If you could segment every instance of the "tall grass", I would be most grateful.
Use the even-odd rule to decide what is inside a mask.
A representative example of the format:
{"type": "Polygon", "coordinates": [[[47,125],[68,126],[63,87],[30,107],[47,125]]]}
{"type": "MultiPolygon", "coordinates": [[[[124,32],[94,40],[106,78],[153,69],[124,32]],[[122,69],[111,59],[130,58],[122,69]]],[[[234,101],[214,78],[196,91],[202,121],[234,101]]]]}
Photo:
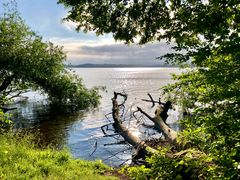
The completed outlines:
{"type": "Polygon", "coordinates": [[[83,180],[85,179],[89,180],[94,179],[94,180],[109,179],[118,179],[113,177],[108,176],[104,176],[104,171],[111,169],[99,161],[93,162],[73,159],[67,150],[62,150],[58,151],[51,148],[41,149],[37,148],[33,141],[33,137],[28,134],[23,135],[20,133],[6,132],[8,133],[0,133],[0,179],[52,179],[50,180],[59,179],[79,179],[83,180]]]}

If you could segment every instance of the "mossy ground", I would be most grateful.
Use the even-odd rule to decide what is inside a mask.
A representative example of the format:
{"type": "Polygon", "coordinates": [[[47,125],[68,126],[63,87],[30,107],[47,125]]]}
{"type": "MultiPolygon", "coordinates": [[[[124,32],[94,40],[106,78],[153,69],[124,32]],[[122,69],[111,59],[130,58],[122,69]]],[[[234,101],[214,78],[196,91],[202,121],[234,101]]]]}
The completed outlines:
{"type": "Polygon", "coordinates": [[[33,143],[31,135],[24,135],[17,133],[6,133],[0,133],[0,179],[66,179],[79,179],[83,180],[85,179],[89,180],[94,179],[94,180],[109,179],[118,179],[115,177],[105,175],[105,171],[111,170],[111,168],[98,161],[93,162],[73,159],[70,154],[67,150],[55,150],[51,148],[40,149],[33,143]]]}

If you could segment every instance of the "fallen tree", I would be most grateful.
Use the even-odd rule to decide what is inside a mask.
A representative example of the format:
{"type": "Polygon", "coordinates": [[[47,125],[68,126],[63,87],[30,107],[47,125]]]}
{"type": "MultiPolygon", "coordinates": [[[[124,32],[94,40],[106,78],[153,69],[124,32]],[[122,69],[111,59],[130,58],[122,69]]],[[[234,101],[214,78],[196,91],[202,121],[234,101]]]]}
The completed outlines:
{"type": "MultiPolygon", "coordinates": [[[[124,125],[120,117],[120,107],[124,105],[124,103],[120,104],[119,104],[117,100],[118,96],[120,96],[124,97],[125,101],[124,102],[128,99],[126,94],[118,93],[114,92],[114,96],[112,99],[112,103],[113,107],[112,112],[112,116],[114,121],[113,126],[118,133],[123,137],[125,141],[132,145],[137,151],[138,149],[137,157],[144,157],[148,154],[150,153],[151,154],[156,152],[156,150],[149,146],[142,140],[138,137],[134,136],[124,125]]],[[[133,113],[139,112],[146,116],[146,117],[154,123],[154,125],[158,132],[163,133],[164,136],[169,142],[171,144],[174,146],[178,146],[177,141],[176,143],[177,134],[174,130],[169,127],[164,121],[162,117],[162,114],[167,112],[169,108],[169,107],[165,105],[163,106],[158,106],[155,112],[155,116],[153,118],[139,107],[137,107],[137,111],[133,113]]]]}
{"type": "MultiPolygon", "coordinates": [[[[168,111],[171,107],[171,101],[164,103],[160,101],[154,101],[149,93],[150,100],[142,99],[144,101],[153,103],[152,109],[157,104],[154,116],[152,116],[141,108],[137,106],[135,111],[128,114],[125,112],[127,108],[125,108],[128,95],[124,93],[114,92],[114,95],[112,99],[112,111],[111,113],[113,122],[102,127],[103,134],[108,137],[120,136],[123,138],[116,143],[107,144],[109,145],[126,144],[130,146],[135,150],[132,156],[132,164],[141,164],[149,171],[153,170],[156,164],[151,161],[156,160],[160,161],[161,159],[162,166],[171,166],[171,168],[175,167],[173,177],[177,177],[178,175],[182,178],[196,178],[200,179],[212,173],[218,168],[212,159],[208,157],[208,155],[197,149],[186,146],[178,137],[178,133],[169,126],[166,122],[168,115],[168,111]],[[130,123],[125,123],[134,117],[138,121],[137,113],[145,117],[153,123],[153,125],[140,124],[147,129],[152,128],[162,135],[158,139],[149,137],[148,140],[142,138],[134,135],[129,126],[130,123]],[[110,129],[108,125],[112,125],[115,134],[107,134],[107,132],[105,131],[110,129]],[[210,167],[214,170],[208,172],[206,167],[210,167]],[[127,121],[125,115],[130,117],[127,121]],[[103,127],[107,126],[106,130],[103,127]]],[[[132,176],[136,177],[136,172],[142,174],[141,177],[157,177],[157,176],[144,173],[137,167],[130,167],[127,171],[130,175],[135,174],[132,176]]],[[[158,176],[158,178],[164,178],[168,176],[158,176]]],[[[115,156],[121,152],[111,155],[115,156]]]]}

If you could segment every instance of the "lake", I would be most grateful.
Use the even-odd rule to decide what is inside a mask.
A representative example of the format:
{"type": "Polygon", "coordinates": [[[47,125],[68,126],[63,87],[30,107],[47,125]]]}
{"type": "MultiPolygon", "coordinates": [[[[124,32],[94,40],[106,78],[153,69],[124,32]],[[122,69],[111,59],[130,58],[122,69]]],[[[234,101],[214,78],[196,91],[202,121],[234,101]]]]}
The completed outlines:
{"type": "MultiPolygon", "coordinates": [[[[124,92],[128,94],[128,107],[135,107],[137,105],[152,113],[154,109],[151,108],[151,103],[144,102],[140,99],[148,99],[147,93],[150,93],[154,99],[158,100],[162,87],[174,81],[171,80],[171,74],[180,72],[180,70],[176,68],[74,68],[75,73],[81,76],[85,85],[89,88],[96,86],[105,86],[107,91],[102,91],[101,93],[102,97],[100,106],[94,110],[82,111],[73,115],[60,115],[50,111],[47,103],[46,96],[38,93],[28,92],[23,95],[29,97],[26,101],[11,105],[18,108],[14,113],[15,118],[14,123],[15,128],[26,129],[31,129],[40,133],[40,143],[44,145],[52,144],[54,147],[60,148],[64,146],[68,147],[75,158],[80,158],[90,160],[101,159],[106,163],[113,166],[118,165],[122,162],[121,159],[131,159],[131,151],[123,145],[115,145],[107,146],[106,143],[113,143],[114,139],[111,137],[104,137],[100,127],[108,123],[109,122],[105,116],[106,114],[111,112],[112,107],[111,100],[114,91],[119,92],[124,92]],[[118,154],[118,158],[113,155],[118,154]],[[92,154],[95,149],[96,151],[92,154]]],[[[177,111],[171,110],[167,121],[173,128],[177,129],[176,121],[179,115],[177,111]]]]}

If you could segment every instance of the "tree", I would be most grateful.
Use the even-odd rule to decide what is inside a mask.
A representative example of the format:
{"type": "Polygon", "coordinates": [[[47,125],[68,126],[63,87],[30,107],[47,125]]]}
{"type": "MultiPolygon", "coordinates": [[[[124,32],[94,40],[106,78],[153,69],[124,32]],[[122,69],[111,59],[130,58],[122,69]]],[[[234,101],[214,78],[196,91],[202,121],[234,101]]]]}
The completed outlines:
{"type": "MultiPolygon", "coordinates": [[[[147,43],[153,41],[158,41],[165,40],[169,43],[174,42],[175,53],[167,54],[162,57],[168,62],[173,63],[183,64],[190,61],[194,68],[187,72],[174,77],[178,82],[165,88],[165,93],[175,94],[173,100],[181,104],[189,116],[181,121],[185,127],[183,131],[178,135],[184,147],[196,148],[206,154],[217,166],[218,176],[233,179],[239,178],[240,156],[240,97],[239,93],[240,83],[240,2],[236,0],[172,0],[168,1],[164,0],[114,0],[92,1],[59,0],[59,3],[63,3],[66,7],[70,9],[68,16],[64,19],[73,21],[78,24],[77,31],[83,30],[84,32],[93,31],[100,35],[106,33],[112,33],[115,40],[122,40],[129,44],[137,41],[141,44],[147,43]]],[[[156,164],[161,164],[160,160],[165,163],[171,161],[164,159],[163,154],[159,157],[151,160],[153,168],[157,168],[156,164]]],[[[165,170],[160,174],[164,175],[165,170]]]]}
{"type": "MultiPolygon", "coordinates": [[[[75,75],[68,69],[65,68],[64,62],[66,58],[66,54],[63,52],[63,48],[55,45],[50,42],[44,42],[41,37],[31,30],[23,21],[14,7],[13,10],[6,11],[3,15],[0,16],[0,108],[8,101],[26,91],[27,89],[40,90],[47,94],[52,105],[60,107],[63,110],[69,110],[73,111],[89,107],[98,105],[100,97],[96,88],[89,90],[82,84],[82,79],[75,75]]],[[[8,5],[8,10],[12,5],[12,4],[8,5]]]]}

